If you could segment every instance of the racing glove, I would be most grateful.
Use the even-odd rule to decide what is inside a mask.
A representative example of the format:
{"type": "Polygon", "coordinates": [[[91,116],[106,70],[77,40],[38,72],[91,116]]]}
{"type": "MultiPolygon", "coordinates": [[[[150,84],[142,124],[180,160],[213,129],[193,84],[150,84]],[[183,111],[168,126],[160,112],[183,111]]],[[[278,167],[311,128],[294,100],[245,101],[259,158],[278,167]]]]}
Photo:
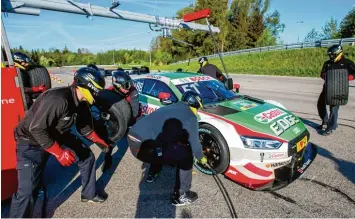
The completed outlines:
{"type": "Polygon", "coordinates": [[[48,148],[44,149],[48,152],[55,156],[56,158],[62,166],[68,166],[72,165],[75,161],[75,154],[71,151],[70,150],[61,148],[57,142],[56,141],[53,145],[48,148]]]}
{"type": "Polygon", "coordinates": [[[108,151],[110,146],[101,138],[97,135],[95,131],[91,132],[87,137],[87,139],[91,140],[93,142],[99,146],[104,152],[107,152],[108,151]]]}
{"type": "Polygon", "coordinates": [[[47,90],[47,87],[46,89],[45,85],[42,84],[42,85],[36,87],[32,87],[32,92],[34,93],[43,92],[47,90]]]}

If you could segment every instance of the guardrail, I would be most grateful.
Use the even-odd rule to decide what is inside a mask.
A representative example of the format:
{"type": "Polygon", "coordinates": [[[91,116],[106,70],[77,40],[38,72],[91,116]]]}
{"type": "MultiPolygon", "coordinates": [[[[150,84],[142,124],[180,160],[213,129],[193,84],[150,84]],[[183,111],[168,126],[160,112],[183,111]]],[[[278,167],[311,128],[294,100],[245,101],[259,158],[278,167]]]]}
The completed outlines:
{"type": "MultiPolygon", "coordinates": [[[[343,39],[321,40],[322,41],[310,42],[296,43],[280,45],[273,46],[269,46],[256,48],[233,51],[221,53],[222,56],[231,56],[243,54],[254,53],[268,51],[286,50],[297,49],[309,48],[322,47],[328,47],[332,45],[341,43],[343,45],[355,45],[355,38],[343,38],[343,39]]],[[[219,58],[218,54],[214,54],[210,55],[204,56],[210,59],[213,58],[219,58]]],[[[189,60],[185,60],[183,61],[176,62],[174,63],[169,64],[171,65],[180,64],[188,62],[189,60]]],[[[190,62],[193,61],[197,61],[199,57],[195,58],[190,59],[190,62]]]]}

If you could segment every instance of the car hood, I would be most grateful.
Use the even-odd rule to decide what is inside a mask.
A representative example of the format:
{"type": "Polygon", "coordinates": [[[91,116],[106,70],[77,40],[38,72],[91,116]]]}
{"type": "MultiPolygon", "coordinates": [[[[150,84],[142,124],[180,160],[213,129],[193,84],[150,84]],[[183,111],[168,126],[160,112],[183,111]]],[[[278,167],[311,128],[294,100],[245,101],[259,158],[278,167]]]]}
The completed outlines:
{"type": "MultiPolygon", "coordinates": [[[[212,105],[208,105],[201,111],[217,117],[221,117],[235,124],[242,126],[255,132],[269,135],[289,141],[298,136],[306,130],[306,128],[302,121],[296,116],[290,112],[280,107],[249,96],[241,96],[239,98],[222,102],[212,105]]],[[[258,137],[257,135],[252,137],[258,137]]]]}

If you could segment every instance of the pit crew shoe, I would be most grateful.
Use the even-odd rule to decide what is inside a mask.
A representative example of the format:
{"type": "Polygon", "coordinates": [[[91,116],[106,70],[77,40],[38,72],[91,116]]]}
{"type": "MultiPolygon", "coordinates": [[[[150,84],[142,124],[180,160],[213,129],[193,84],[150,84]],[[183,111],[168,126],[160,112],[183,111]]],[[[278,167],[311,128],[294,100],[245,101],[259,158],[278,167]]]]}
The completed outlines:
{"type": "Polygon", "coordinates": [[[149,174],[146,180],[144,180],[148,183],[150,183],[154,182],[158,175],[159,174],[149,174]]]}
{"type": "Polygon", "coordinates": [[[331,129],[326,129],[323,134],[323,136],[328,136],[332,134],[333,132],[333,130],[331,129]]]}
{"type": "Polygon", "coordinates": [[[198,196],[196,192],[190,191],[186,191],[188,192],[184,192],[181,196],[177,197],[177,196],[174,197],[173,195],[172,204],[172,205],[177,206],[183,206],[191,204],[197,200],[198,198],[198,196]]]}
{"type": "Polygon", "coordinates": [[[82,202],[95,203],[102,203],[106,201],[107,197],[108,196],[104,197],[98,194],[92,199],[88,199],[83,196],[81,196],[81,200],[82,202]]]}
{"type": "Polygon", "coordinates": [[[324,130],[325,129],[325,125],[327,124],[322,124],[316,127],[318,130],[324,130]]]}

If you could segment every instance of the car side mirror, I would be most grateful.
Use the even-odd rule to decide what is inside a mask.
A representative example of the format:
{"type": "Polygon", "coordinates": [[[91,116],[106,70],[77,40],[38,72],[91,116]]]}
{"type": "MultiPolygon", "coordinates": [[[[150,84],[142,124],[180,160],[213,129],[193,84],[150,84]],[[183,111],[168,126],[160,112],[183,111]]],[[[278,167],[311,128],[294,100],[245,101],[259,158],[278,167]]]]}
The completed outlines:
{"type": "Polygon", "coordinates": [[[233,90],[234,86],[233,85],[233,79],[231,78],[227,78],[227,79],[225,83],[226,88],[229,90],[233,90]]]}
{"type": "Polygon", "coordinates": [[[171,97],[170,93],[164,92],[160,92],[158,95],[158,97],[160,101],[163,105],[167,105],[172,104],[172,102],[169,98],[171,97]]]}
{"type": "Polygon", "coordinates": [[[233,87],[236,93],[239,93],[240,85],[238,84],[234,84],[233,87]]]}

